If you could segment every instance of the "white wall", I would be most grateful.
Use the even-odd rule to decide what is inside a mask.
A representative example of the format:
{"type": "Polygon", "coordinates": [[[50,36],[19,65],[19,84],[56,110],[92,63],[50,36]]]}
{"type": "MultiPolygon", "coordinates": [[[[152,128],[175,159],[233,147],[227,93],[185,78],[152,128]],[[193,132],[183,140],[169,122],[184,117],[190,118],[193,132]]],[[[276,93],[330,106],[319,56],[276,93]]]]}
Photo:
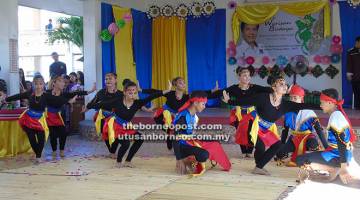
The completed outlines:
{"type": "MultiPolygon", "coordinates": [[[[71,15],[83,16],[83,1],[77,0],[18,0],[18,4],[20,5],[34,8],[47,10],[55,12],[63,13],[71,15]]],[[[90,1],[97,1],[95,0],[87,0],[90,1]]]]}
{"type": "Polygon", "coordinates": [[[14,72],[10,73],[9,50],[9,39],[13,39],[17,40],[18,36],[18,32],[17,9],[17,0],[2,0],[0,8],[0,20],[2,23],[0,30],[0,64],[1,68],[0,73],[0,78],[5,80],[7,84],[8,94],[14,94],[19,92],[19,77],[18,72],[14,72]]]}

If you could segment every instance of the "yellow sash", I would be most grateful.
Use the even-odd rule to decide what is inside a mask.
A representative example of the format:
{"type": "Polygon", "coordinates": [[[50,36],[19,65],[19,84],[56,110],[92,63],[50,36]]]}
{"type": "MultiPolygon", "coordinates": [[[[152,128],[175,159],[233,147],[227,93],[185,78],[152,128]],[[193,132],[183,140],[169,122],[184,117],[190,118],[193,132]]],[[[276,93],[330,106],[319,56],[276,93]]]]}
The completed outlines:
{"type": "MultiPolygon", "coordinates": [[[[243,120],[242,119],[242,116],[241,112],[242,108],[240,106],[236,106],[235,109],[235,114],[238,120],[239,121],[243,120]]],[[[247,112],[247,114],[248,114],[255,110],[255,108],[256,107],[252,106],[248,108],[246,108],[247,112]]]]}

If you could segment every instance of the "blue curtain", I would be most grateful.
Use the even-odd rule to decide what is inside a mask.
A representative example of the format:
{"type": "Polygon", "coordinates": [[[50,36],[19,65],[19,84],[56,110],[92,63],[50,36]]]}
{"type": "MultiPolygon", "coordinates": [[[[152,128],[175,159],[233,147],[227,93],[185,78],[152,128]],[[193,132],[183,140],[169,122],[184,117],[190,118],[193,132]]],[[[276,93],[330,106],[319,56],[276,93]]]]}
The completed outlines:
{"type": "MultiPolygon", "coordinates": [[[[215,13],[209,17],[203,16],[195,19],[191,17],[186,21],[186,43],[187,53],[188,75],[188,84],[189,92],[196,90],[207,90],[215,87],[215,82],[218,81],[220,88],[226,87],[226,13],[225,9],[217,9],[215,13]]],[[[207,106],[216,106],[220,105],[220,101],[218,99],[214,100],[209,100],[207,106]]]]}
{"type": "Polygon", "coordinates": [[[348,107],[352,105],[352,88],[350,82],[346,78],[347,49],[354,47],[355,42],[355,38],[360,35],[360,8],[355,9],[350,6],[346,1],[341,1],[343,2],[339,2],[340,12],[341,27],[342,35],[342,44],[343,48],[342,59],[342,94],[345,101],[344,105],[348,107]]]}
{"type": "MultiPolygon", "coordinates": [[[[113,38],[111,41],[107,42],[102,41],[102,68],[103,86],[104,84],[104,78],[106,73],[111,72],[116,72],[115,57],[115,53],[114,42],[113,38]]],[[[106,29],[110,23],[114,22],[113,12],[112,9],[112,5],[104,3],[101,3],[101,30],[106,29]]]]}
{"type": "MultiPolygon", "coordinates": [[[[134,58],[136,65],[136,75],[141,87],[145,89],[151,88],[152,66],[152,20],[147,18],[146,13],[131,8],[133,23],[133,33],[132,37],[133,39],[133,44],[134,58]]],[[[148,95],[139,93],[139,98],[144,98],[148,95]]]]}

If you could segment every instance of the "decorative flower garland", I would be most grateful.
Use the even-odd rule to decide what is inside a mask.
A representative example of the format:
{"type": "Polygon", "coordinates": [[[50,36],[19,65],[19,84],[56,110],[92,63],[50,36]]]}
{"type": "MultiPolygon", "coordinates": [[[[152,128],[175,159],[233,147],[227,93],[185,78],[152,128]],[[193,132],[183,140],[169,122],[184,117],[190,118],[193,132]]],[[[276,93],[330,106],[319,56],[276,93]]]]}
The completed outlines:
{"type": "MultiPolygon", "coordinates": [[[[280,73],[286,75],[290,77],[296,73],[293,70],[297,68],[303,70],[299,75],[304,76],[310,74],[317,78],[325,74],[329,76],[332,80],[340,71],[332,64],[338,64],[341,60],[341,54],[343,50],[342,48],[340,36],[333,36],[332,41],[330,48],[331,55],[316,55],[313,57],[313,61],[316,65],[314,67],[310,67],[307,58],[304,56],[295,56],[289,59],[285,56],[281,55],[275,58],[271,58],[268,56],[263,56],[261,60],[262,64],[259,68],[255,68],[255,74],[257,74],[263,79],[268,76],[280,73]],[[324,71],[320,64],[327,66],[324,71]],[[273,67],[269,67],[271,62],[275,63],[273,67]]],[[[230,65],[253,66],[255,62],[255,58],[253,56],[243,57],[236,57],[236,46],[234,42],[230,41],[226,50],[228,63],[230,65]]]]}
{"type": "Polygon", "coordinates": [[[120,29],[122,28],[128,23],[132,20],[132,15],[129,13],[125,13],[122,19],[116,20],[116,22],[112,22],[108,27],[107,29],[103,29],[100,33],[99,35],[102,40],[106,42],[111,41],[112,37],[119,32],[120,29]]]}
{"type": "Polygon", "coordinates": [[[209,16],[215,13],[216,7],[214,2],[210,0],[206,0],[202,5],[200,2],[194,2],[189,6],[183,3],[180,4],[174,8],[174,7],[168,4],[167,4],[160,8],[159,6],[154,5],[150,6],[147,12],[148,19],[149,18],[155,18],[161,16],[169,17],[174,16],[176,16],[182,19],[186,19],[187,17],[192,16],[196,18],[203,16],[209,16]]]}

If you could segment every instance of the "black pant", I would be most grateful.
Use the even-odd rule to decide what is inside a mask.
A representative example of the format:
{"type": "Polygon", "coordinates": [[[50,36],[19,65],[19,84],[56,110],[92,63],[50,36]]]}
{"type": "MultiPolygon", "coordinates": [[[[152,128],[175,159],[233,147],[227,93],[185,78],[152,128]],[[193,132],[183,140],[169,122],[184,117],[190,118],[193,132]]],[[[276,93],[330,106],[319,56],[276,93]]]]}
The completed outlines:
{"type": "MultiPolygon", "coordinates": [[[[281,159],[285,157],[288,153],[296,151],[295,150],[295,146],[292,140],[292,137],[289,137],[288,141],[284,144],[276,155],[276,157],[281,159]]],[[[306,151],[312,150],[310,151],[317,150],[319,146],[319,144],[316,138],[308,138],[305,147],[306,145],[306,151]]]]}
{"type": "Polygon", "coordinates": [[[321,154],[323,152],[319,151],[317,152],[315,152],[307,153],[297,157],[296,162],[297,165],[300,166],[304,166],[302,165],[307,164],[316,163],[326,165],[333,167],[340,167],[340,160],[336,158],[334,158],[329,161],[327,161],[323,158],[321,154]]]}
{"type": "Polygon", "coordinates": [[[67,135],[65,128],[65,126],[49,126],[50,136],[50,141],[53,152],[57,150],[57,140],[59,137],[60,150],[64,150],[66,141],[67,135]]]}
{"type": "Polygon", "coordinates": [[[109,153],[110,153],[114,154],[116,151],[118,147],[119,142],[120,141],[116,138],[114,142],[110,145],[109,142],[109,140],[105,140],[105,143],[109,151],[109,153]]]}
{"type": "Polygon", "coordinates": [[[179,144],[179,148],[181,156],[181,159],[183,159],[189,156],[195,156],[196,161],[201,162],[206,162],[206,161],[209,157],[209,152],[206,150],[198,147],[187,145],[179,144]]]}
{"type": "MultiPolygon", "coordinates": [[[[154,117],[154,120],[156,124],[159,124],[164,125],[164,117],[162,113],[160,116],[156,117],[154,117]]],[[[167,147],[170,151],[172,149],[173,145],[172,146],[173,141],[169,138],[171,137],[167,137],[166,144],[167,142],[167,147]]],[[[168,133],[168,130],[164,129],[162,130],[167,133],[168,133]]]]}
{"type": "Polygon", "coordinates": [[[354,95],[354,106],[356,109],[360,109],[360,81],[355,81],[357,82],[352,82],[352,87],[354,95]]]}
{"type": "MultiPolygon", "coordinates": [[[[242,154],[252,154],[254,147],[252,146],[244,145],[240,145],[240,147],[242,154]]],[[[250,144],[251,142],[251,137],[250,133],[252,126],[253,121],[251,120],[249,120],[249,124],[247,132],[248,134],[248,140],[250,144]]],[[[239,123],[237,120],[234,125],[235,128],[237,129],[239,123]]]]}
{"type": "Polygon", "coordinates": [[[256,142],[254,155],[256,166],[257,167],[261,169],[273,158],[280,149],[282,146],[282,145],[281,141],[279,141],[270,146],[265,152],[265,148],[266,148],[261,138],[257,138],[257,142],[256,142]]]}
{"type": "Polygon", "coordinates": [[[41,158],[41,157],[45,142],[45,133],[42,131],[40,131],[28,128],[29,127],[23,127],[23,129],[26,133],[27,135],[31,146],[36,155],[36,158],[41,158]]]}
{"type": "MultiPolygon", "coordinates": [[[[135,139],[133,144],[132,144],[126,159],[127,162],[130,162],[136,153],[140,148],[144,141],[145,140],[140,139],[141,135],[138,131],[135,135],[139,136],[137,137],[140,137],[135,139]]],[[[117,162],[121,162],[123,157],[129,148],[130,146],[130,140],[128,139],[122,138],[118,140],[121,145],[120,148],[118,151],[117,162]]]]}

